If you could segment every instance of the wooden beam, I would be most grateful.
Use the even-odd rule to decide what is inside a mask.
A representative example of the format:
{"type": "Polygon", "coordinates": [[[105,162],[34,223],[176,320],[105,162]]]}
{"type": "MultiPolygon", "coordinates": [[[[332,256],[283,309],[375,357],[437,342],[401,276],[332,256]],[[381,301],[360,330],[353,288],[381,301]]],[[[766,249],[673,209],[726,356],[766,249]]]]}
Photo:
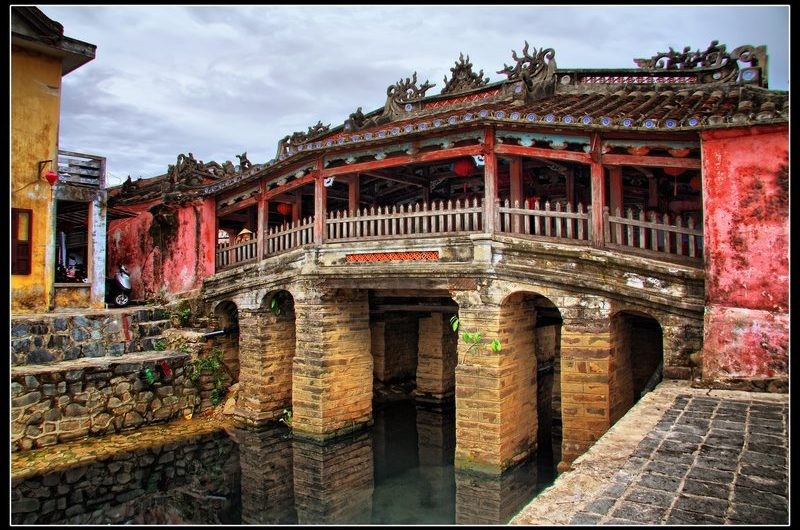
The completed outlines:
{"type": "Polygon", "coordinates": [[[609,169],[610,193],[610,208],[611,212],[615,212],[618,207],[621,211],[623,208],[623,198],[622,175],[622,171],[620,166],[614,166],[609,169]]]}
{"type": "MultiPolygon", "coordinates": [[[[604,247],[604,238],[603,211],[605,204],[605,171],[603,165],[598,161],[594,161],[590,164],[591,174],[591,210],[592,242],[595,247],[600,248],[604,247]]],[[[598,150],[600,145],[598,133],[594,133],[592,145],[598,150]]],[[[596,155],[600,151],[595,151],[596,155]]]]}
{"type": "Polygon", "coordinates": [[[601,156],[601,161],[603,165],[616,166],[623,165],[653,167],[672,167],[688,169],[701,169],[701,161],[698,159],[651,156],[638,156],[619,154],[606,154],[601,156]]]}
{"type": "Polygon", "coordinates": [[[482,145],[473,145],[427,152],[413,155],[404,155],[392,157],[381,160],[377,160],[324,169],[320,170],[322,177],[326,177],[356,172],[362,173],[377,169],[406,165],[415,164],[481,154],[482,145]]]}
{"type": "Polygon", "coordinates": [[[327,198],[327,190],[324,185],[324,180],[325,176],[322,173],[323,162],[320,158],[317,163],[316,171],[310,173],[314,180],[315,191],[314,202],[314,239],[315,243],[320,244],[324,242],[325,238],[325,217],[327,198]]]}
{"type": "Polygon", "coordinates": [[[256,195],[235,203],[222,208],[215,213],[219,217],[224,216],[237,211],[241,210],[258,203],[260,199],[259,196],[256,195]]]}
{"type": "Polygon", "coordinates": [[[495,215],[496,207],[495,202],[497,198],[497,156],[495,152],[495,142],[494,129],[491,127],[486,127],[484,131],[484,220],[484,233],[493,234],[495,229],[495,215]]]}
{"type": "Polygon", "coordinates": [[[562,150],[558,150],[536,147],[529,147],[507,144],[499,144],[494,147],[494,152],[500,155],[513,155],[565,161],[569,161],[587,164],[591,163],[590,155],[586,153],[562,150]]]}

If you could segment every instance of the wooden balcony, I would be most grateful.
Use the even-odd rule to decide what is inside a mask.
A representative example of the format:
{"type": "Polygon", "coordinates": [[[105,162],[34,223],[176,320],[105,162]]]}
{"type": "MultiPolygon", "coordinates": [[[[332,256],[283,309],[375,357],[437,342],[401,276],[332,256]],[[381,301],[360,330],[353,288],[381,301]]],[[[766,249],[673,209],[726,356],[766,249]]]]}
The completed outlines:
{"type": "MultiPolygon", "coordinates": [[[[251,240],[234,244],[219,243],[216,252],[216,269],[220,271],[274,256],[308,245],[347,242],[351,243],[384,241],[417,240],[434,237],[469,235],[483,233],[485,229],[485,205],[477,198],[470,201],[449,201],[364,209],[353,212],[342,211],[328,212],[325,220],[324,241],[315,241],[313,217],[271,228],[264,237],[263,252],[260,256],[258,235],[251,240]]],[[[635,215],[630,209],[624,217],[618,209],[613,214],[604,208],[604,248],[628,254],[636,254],[653,259],[678,262],[702,269],[703,255],[703,232],[695,224],[694,219],[652,214],[647,220],[643,211],[635,215]]],[[[591,227],[591,207],[579,204],[573,208],[571,204],[528,202],[511,204],[506,201],[495,205],[494,232],[498,235],[511,236],[522,239],[546,241],[589,247],[593,246],[591,227]]]]}

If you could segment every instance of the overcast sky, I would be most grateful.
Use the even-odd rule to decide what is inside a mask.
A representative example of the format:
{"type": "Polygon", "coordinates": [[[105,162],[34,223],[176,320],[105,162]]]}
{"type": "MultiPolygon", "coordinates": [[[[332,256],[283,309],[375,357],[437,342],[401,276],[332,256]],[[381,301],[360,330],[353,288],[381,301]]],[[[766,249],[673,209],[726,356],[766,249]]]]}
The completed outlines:
{"type": "Polygon", "coordinates": [[[97,45],[96,59],[64,77],[59,148],[107,157],[108,185],[120,184],[129,174],[134,180],[164,174],[180,153],[192,153],[197,160],[238,163],[236,155],[246,151],[253,165],[275,158],[278,140],[296,131],[305,132],[319,121],[335,128],[360,106],[364,113],[383,106],[388,86],[417,72],[419,85],[426,80],[436,84],[426,95],[438,94],[461,52],[468,55],[475,71],[483,70],[492,83],[506,78],[496,72],[512,62],[512,49],[520,53],[526,39],[533,48],[553,48],[558,68],[635,68],[634,58],[648,58],[671,47],[704,51],[713,39],[727,46],[728,52],[744,44],[768,46],[770,88],[788,91],[789,37],[789,6],[639,6],[376,6],[39,6],[45,14],[63,25],[66,36],[97,45]]]}

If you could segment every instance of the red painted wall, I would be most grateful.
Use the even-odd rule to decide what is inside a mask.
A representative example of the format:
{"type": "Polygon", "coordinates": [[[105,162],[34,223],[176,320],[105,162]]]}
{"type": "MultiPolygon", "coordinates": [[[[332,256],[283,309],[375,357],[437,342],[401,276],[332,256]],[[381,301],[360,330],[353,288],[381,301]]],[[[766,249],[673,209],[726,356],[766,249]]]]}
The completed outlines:
{"type": "Polygon", "coordinates": [[[702,148],[706,292],[703,379],[716,380],[743,378],[788,378],[788,318],[789,284],[788,279],[789,219],[788,126],[767,126],[706,132],[702,133],[702,148]]]}
{"type": "Polygon", "coordinates": [[[177,227],[174,234],[166,239],[166,244],[156,245],[150,232],[154,216],[146,210],[155,203],[142,204],[136,207],[137,217],[110,221],[108,229],[108,275],[114,274],[118,263],[125,263],[131,272],[133,300],[146,300],[162,293],[172,300],[176,295],[200,288],[203,279],[214,273],[214,255],[215,225],[213,200],[207,200],[202,203],[174,206],[177,220],[177,227]]]}

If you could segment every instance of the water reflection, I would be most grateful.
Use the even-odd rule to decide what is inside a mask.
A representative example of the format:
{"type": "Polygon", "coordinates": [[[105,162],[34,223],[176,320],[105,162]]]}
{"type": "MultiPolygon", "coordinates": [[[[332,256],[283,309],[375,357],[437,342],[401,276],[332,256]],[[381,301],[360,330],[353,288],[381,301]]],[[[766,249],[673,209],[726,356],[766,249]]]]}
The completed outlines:
{"type": "Polygon", "coordinates": [[[410,400],[390,404],[376,410],[373,429],[324,444],[295,439],[283,425],[259,431],[232,429],[182,445],[173,443],[144,449],[75,468],[28,479],[12,481],[12,522],[16,524],[239,524],[249,525],[338,524],[505,524],[552,479],[552,460],[537,470],[537,461],[528,461],[497,477],[478,476],[454,470],[455,427],[453,411],[417,407],[410,400]]]}

